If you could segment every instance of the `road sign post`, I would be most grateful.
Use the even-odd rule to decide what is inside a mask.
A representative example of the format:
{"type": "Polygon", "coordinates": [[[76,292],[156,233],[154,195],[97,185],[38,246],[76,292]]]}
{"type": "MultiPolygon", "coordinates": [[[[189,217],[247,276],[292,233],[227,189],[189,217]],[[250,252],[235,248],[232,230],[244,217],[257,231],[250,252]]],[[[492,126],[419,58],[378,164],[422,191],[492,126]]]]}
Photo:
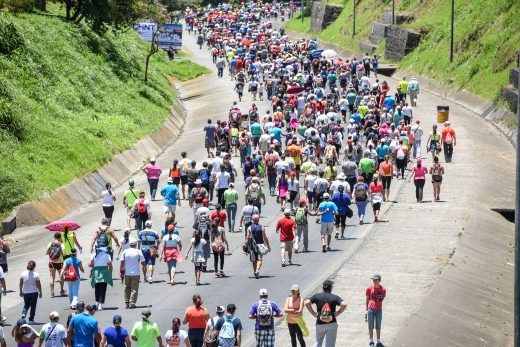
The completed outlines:
{"type": "MultiPolygon", "coordinates": [[[[515,208],[515,253],[514,276],[514,346],[520,346],[520,203],[519,199],[520,195],[520,74],[518,74],[518,84],[517,88],[518,92],[517,103],[517,132],[516,155],[516,190],[515,199],[516,203],[515,208]]],[[[518,53],[518,65],[520,69],[520,50],[518,53]]]]}

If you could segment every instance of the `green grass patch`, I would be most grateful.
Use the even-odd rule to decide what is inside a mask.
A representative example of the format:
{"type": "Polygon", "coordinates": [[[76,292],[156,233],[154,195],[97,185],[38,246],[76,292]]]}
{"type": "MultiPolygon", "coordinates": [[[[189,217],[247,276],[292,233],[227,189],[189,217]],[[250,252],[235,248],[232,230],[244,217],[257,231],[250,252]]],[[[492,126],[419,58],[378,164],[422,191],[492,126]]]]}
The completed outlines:
{"type": "MultiPolygon", "coordinates": [[[[516,54],[520,40],[520,2],[516,0],[498,0],[493,2],[481,0],[469,1],[456,1],[454,46],[455,46],[454,62],[450,65],[449,58],[451,1],[447,0],[396,0],[396,12],[412,14],[416,20],[403,26],[425,33],[419,46],[398,63],[400,68],[414,71],[446,84],[451,80],[454,87],[467,89],[490,100],[495,101],[499,98],[500,86],[507,84],[509,71],[516,63],[516,54]]],[[[369,38],[372,22],[380,20],[381,13],[391,10],[391,0],[365,0],[357,2],[356,35],[352,35],[353,0],[345,0],[343,11],[334,23],[316,36],[320,39],[357,52],[359,42],[369,42],[369,38]]],[[[310,22],[302,24],[294,20],[285,25],[288,29],[299,32],[309,32],[310,22]]],[[[384,44],[380,44],[376,52],[382,55],[384,51],[384,44]]]]}
{"type": "Polygon", "coordinates": [[[305,16],[302,24],[301,17],[301,12],[300,14],[296,14],[292,19],[286,22],[285,27],[286,29],[291,30],[296,32],[307,33],[311,33],[310,26],[311,21],[310,20],[310,16],[305,16]]]}
{"type": "Polygon", "coordinates": [[[85,26],[75,26],[57,17],[26,14],[15,16],[0,13],[0,168],[0,202],[0,216],[5,216],[17,204],[40,197],[44,193],[51,192],[78,177],[96,170],[112,158],[161,126],[168,114],[176,93],[168,81],[168,76],[175,74],[174,66],[162,51],[153,56],[150,65],[149,84],[144,83],[144,62],[149,46],[132,29],[117,35],[108,31],[104,37],[93,33],[85,26]]]}
{"type": "Polygon", "coordinates": [[[205,67],[195,63],[189,60],[180,60],[177,59],[172,62],[173,66],[172,67],[172,75],[181,81],[185,81],[190,80],[211,72],[211,70],[205,67]]]}

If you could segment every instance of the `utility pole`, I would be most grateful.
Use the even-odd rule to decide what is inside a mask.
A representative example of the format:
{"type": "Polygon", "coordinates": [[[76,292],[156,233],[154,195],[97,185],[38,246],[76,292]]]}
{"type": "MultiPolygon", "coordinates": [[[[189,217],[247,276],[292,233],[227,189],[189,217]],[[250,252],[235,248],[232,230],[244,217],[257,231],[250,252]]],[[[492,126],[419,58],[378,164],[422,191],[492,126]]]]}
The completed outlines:
{"type": "Polygon", "coordinates": [[[395,25],[395,0],[392,0],[392,24],[395,25]]]}
{"type": "MultiPolygon", "coordinates": [[[[518,80],[517,117],[517,136],[516,159],[516,190],[515,199],[516,203],[515,210],[515,256],[514,279],[514,346],[520,346],[520,203],[519,199],[520,195],[520,123],[520,74],[519,72],[518,80]]],[[[520,67],[520,49],[518,55],[519,69],[520,67]]]]}
{"type": "Polygon", "coordinates": [[[450,63],[454,62],[453,61],[453,57],[454,39],[454,11],[455,1],[453,0],[451,2],[451,26],[450,45],[450,63]]]}
{"type": "Polygon", "coordinates": [[[301,21],[303,24],[304,20],[304,0],[301,0],[301,21]]]}
{"type": "Polygon", "coordinates": [[[353,32],[352,36],[355,36],[356,26],[356,0],[353,0],[353,32]]]}

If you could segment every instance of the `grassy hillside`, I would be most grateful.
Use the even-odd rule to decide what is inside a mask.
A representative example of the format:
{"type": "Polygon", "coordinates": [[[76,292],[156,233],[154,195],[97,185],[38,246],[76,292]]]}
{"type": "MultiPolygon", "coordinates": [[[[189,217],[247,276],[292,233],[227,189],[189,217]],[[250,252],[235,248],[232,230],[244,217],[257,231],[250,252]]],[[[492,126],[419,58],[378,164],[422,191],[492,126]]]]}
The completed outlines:
{"type": "Polygon", "coordinates": [[[168,75],[175,75],[175,68],[162,51],[154,55],[150,65],[149,84],[143,83],[145,55],[149,46],[132,30],[119,34],[107,33],[103,38],[89,31],[87,27],[71,25],[60,18],[33,14],[14,16],[0,13],[0,168],[0,216],[4,216],[16,205],[62,186],[79,176],[93,171],[108,161],[117,153],[129,148],[140,139],[159,127],[167,116],[174,98],[174,91],[167,79],[168,75]]]}
{"type": "MultiPolygon", "coordinates": [[[[397,12],[408,13],[416,17],[414,21],[403,26],[427,33],[418,47],[401,62],[399,66],[434,78],[439,81],[452,83],[457,87],[463,87],[491,100],[498,100],[500,85],[507,84],[509,71],[516,63],[515,55],[519,48],[520,36],[520,2],[516,0],[503,0],[489,1],[485,0],[455,1],[455,52],[453,65],[449,63],[450,21],[451,0],[395,0],[397,12]]],[[[356,36],[352,37],[353,0],[346,0],[341,14],[335,22],[317,36],[321,39],[358,52],[358,42],[368,42],[372,22],[379,21],[382,12],[391,11],[391,0],[361,0],[357,2],[356,36]]],[[[308,19],[302,24],[298,16],[287,24],[287,28],[301,32],[309,32],[310,23],[308,19]]],[[[381,55],[385,52],[383,42],[376,51],[381,55]]]]}

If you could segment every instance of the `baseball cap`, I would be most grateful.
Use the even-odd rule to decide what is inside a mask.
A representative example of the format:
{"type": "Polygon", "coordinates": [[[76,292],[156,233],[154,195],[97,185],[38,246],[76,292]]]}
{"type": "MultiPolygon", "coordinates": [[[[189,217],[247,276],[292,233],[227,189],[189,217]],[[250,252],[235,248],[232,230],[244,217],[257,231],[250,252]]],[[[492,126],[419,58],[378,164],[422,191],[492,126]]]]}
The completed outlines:
{"type": "Polygon", "coordinates": [[[217,313],[221,313],[225,312],[225,308],[222,306],[217,306],[216,311],[217,313]]]}
{"type": "Polygon", "coordinates": [[[284,211],[284,215],[286,215],[286,216],[291,214],[291,210],[289,209],[285,209],[284,211]]]}
{"type": "Polygon", "coordinates": [[[299,201],[299,205],[306,205],[307,204],[307,200],[305,199],[300,199],[299,201]]]}
{"type": "Polygon", "coordinates": [[[259,292],[259,296],[267,296],[268,294],[268,293],[267,289],[260,289],[259,292]]]}
{"type": "Polygon", "coordinates": [[[152,221],[151,220],[147,220],[145,223],[145,227],[151,227],[152,225],[152,221]]]}
{"type": "Polygon", "coordinates": [[[325,280],[323,283],[323,289],[329,289],[333,286],[333,282],[330,280],[325,280]]]}
{"type": "Polygon", "coordinates": [[[173,179],[171,176],[169,179],[168,177],[167,183],[173,183],[173,179]]]}
{"type": "Polygon", "coordinates": [[[197,179],[194,183],[197,185],[201,185],[202,184],[202,180],[201,179],[197,179]]]}
{"type": "Polygon", "coordinates": [[[141,314],[142,318],[145,318],[146,319],[150,317],[151,315],[151,311],[148,309],[146,309],[142,311],[141,314]]]}
{"type": "Polygon", "coordinates": [[[323,196],[324,199],[326,199],[330,198],[330,195],[328,193],[324,193],[323,196]]]}
{"type": "Polygon", "coordinates": [[[151,157],[150,160],[151,163],[155,163],[156,162],[156,158],[155,157],[151,157]]]}
{"type": "Polygon", "coordinates": [[[128,180],[129,187],[130,186],[134,186],[135,182],[134,179],[132,179],[128,180]]]}
{"type": "Polygon", "coordinates": [[[58,318],[59,318],[59,313],[56,311],[52,311],[49,315],[49,316],[51,319],[58,318]]]}
{"type": "Polygon", "coordinates": [[[295,291],[300,292],[300,288],[299,285],[295,284],[293,286],[292,284],[291,291],[295,291]]]}
{"type": "Polygon", "coordinates": [[[229,184],[230,187],[234,187],[235,184],[232,182],[230,183],[229,184]]]}
{"type": "Polygon", "coordinates": [[[113,318],[113,323],[117,323],[116,322],[120,323],[122,322],[122,318],[121,315],[114,315],[113,318]]]}
{"type": "Polygon", "coordinates": [[[87,311],[93,311],[97,310],[97,305],[95,304],[90,304],[85,307],[87,311]]]}
{"type": "Polygon", "coordinates": [[[104,217],[101,219],[101,224],[108,224],[109,221],[108,218],[104,217]]]}
{"type": "Polygon", "coordinates": [[[76,306],[79,310],[79,308],[84,308],[85,306],[84,302],[82,301],[78,301],[76,305],[76,306]]]}
{"type": "Polygon", "coordinates": [[[174,230],[175,228],[175,226],[170,224],[171,225],[168,225],[167,229],[170,230],[174,230]]]}
{"type": "Polygon", "coordinates": [[[26,320],[24,319],[19,319],[16,324],[19,328],[20,327],[25,324],[26,324],[26,320]]]}
{"type": "Polygon", "coordinates": [[[230,312],[234,312],[236,309],[236,305],[234,304],[228,304],[227,307],[227,311],[230,312]]]}
{"type": "Polygon", "coordinates": [[[374,274],[371,278],[371,279],[376,280],[381,280],[381,276],[378,274],[374,274]]]}
{"type": "Polygon", "coordinates": [[[203,205],[208,205],[209,203],[210,202],[206,199],[205,198],[202,202],[203,205]]]}

